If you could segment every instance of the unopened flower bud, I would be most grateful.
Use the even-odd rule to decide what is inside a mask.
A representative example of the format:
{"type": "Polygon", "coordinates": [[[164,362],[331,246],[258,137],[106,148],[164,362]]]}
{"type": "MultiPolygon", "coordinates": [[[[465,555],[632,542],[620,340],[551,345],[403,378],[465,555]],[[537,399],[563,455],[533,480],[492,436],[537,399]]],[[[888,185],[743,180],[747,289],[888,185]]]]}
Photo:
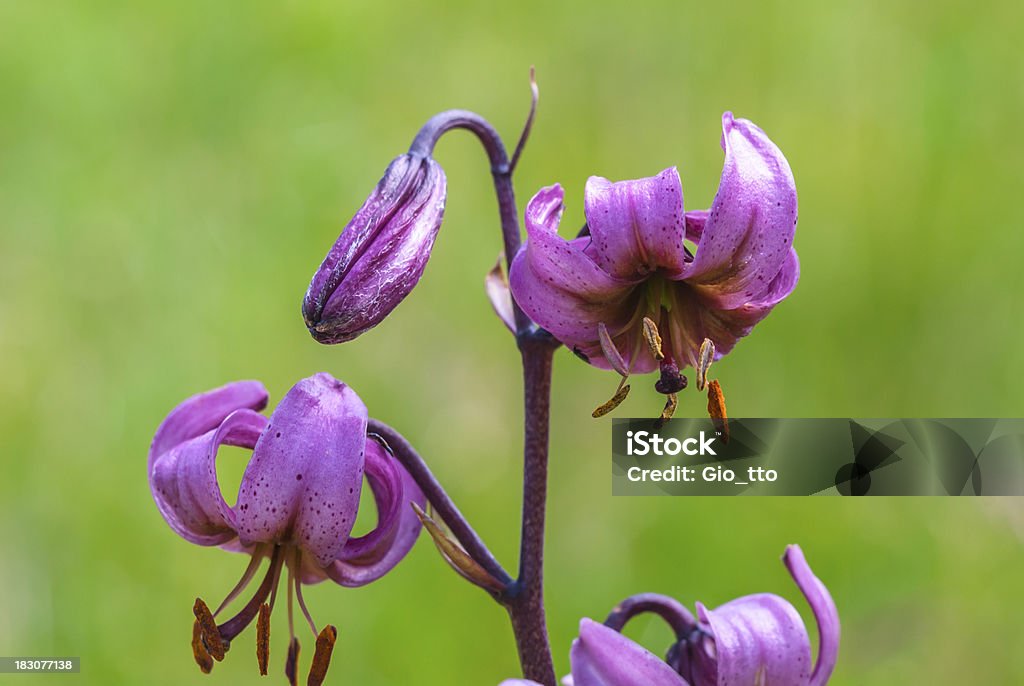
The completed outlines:
{"type": "Polygon", "coordinates": [[[423,273],[443,217],[446,195],[446,180],[443,170],[432,158],[413,153],[398,156],[390,165],[367,200],[344,229],[311,281],[303,303],[303,316],[310,333],[320,343],[331,344],[349,341],[378,324],[412,291],[423,273]]]}

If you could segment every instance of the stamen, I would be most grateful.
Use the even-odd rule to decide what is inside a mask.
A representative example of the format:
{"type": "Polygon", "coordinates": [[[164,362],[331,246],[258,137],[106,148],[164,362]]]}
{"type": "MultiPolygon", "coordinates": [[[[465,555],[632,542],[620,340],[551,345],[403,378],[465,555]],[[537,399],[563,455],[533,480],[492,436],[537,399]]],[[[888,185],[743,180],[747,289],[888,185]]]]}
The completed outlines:
{"type": "Polygon", "coordinates": [[[679,372],[679,368],[673,360],[667,358],[660,363],[660,377],[655,385],[655,389],[660,393],[667,395],[677,393],[686,388],[687,384],[687,378],[679,372]]]}
{"type": "Polygon", "coordinates": [[[643,335],[649,347],[652,354],[656,360],[660,360],[664,359],[664,355],[662,351],[662,340],[657,327],[654,321],[648,317],[644,317],[642,325],[643,335]]]}
{"type": "Polygon", "coordinates": [[[674,393],[670,393],[667,397],[666,403],[660,416],[656,423],[659,428],[661,426],[670,419],[671,419],[677,409],[678,401],[678,396],[674,393]]]}
{"type": "MultiPolygon", "coordinates": [[[[271,591],[277,585],[282,565],[281,546],[276,546],[271,557],[271,564],[263,581],[253,597],[239,613],[218,627],[220,636],[226,641],[230,641],[245,629],[256,617],[261,607],[265,602],[271,591]]],[[[211,652],[216,659],[216,654],[211,652]]]]}
{"type": "Polygon", "coordinates": [[[208,674],[212,671],[214,662],[204,644],[202,636],[202,628],[197,618],[193,625],[192,640],[191,644],[195,661],[203,673],[208,674]]]}
{"type": "Polygon", "coordinates": [[[229,604],[235,600],[238,596],[248,585],[255,574],[262,560],[263,546],[259,546],[254,550],[249,563],[241,578],[236,585],[222,602],[214,613],[214,617],[218,616],[229,604]]]}
{"type": "Polygon", "coordinates": [[[306,686],[321,686],[325,678],[330,662],[337,636],[337,629],[332,625],[327,625],[317,637],[315,650],[306,686]]]}
{"type": "Polygon", "coordinates": [[[291,686],[297,686],[297,664],[300,648],[298,639],[293,636],[290,641],[285,668],[285,674],[288,679],[291,686]]]}
{"type": "Polygon", "coordinates": [[[620,405],[628,395],[630,389],[630,385],[625,383],[626,379],[623,378],[612,398],[597,408],[592,413],[592,417],[596,419],[604,416],[620,405]]]}
{"type": "Polygon", "coordinates": [[[719,381],[717,379],[711,381],[708,385],[708,412],[713,421],[716,430],[720,432],[722,436],[723,443],[727,444],[729,441],[729,428],[724,397],[719,381]]]}
{"type": "Polygon", "coordinates": [[[315,624],[307,607],[304,601],[301,590],[300,574],[301,566],[301,549],[296,549],[295,562],[295,570],[293,576],[296,597],[299,605],[315,637],[318,633],[315,624]]]}
{"type": "Polygon", "coordinates": [[[257,623],[257,633],[256,652],[260,674],[266,676],[268,672],[269,654],[270,618],[270,606],[265,603],[260,607],[257,623]]]}
{"type": "Polygon", "coordinates": [[[205,602],[197,597],[193,607],[193,612],[200,629],[201,640],[210,656],[219,662],[224,659],[228,646],[221,634],[213,616],[205,602]]]}
{"type": "Polygon", "coordinates": [[[629,376],[629,371],[625,362],[621,354],[610,335],[606,325],[603,322],[598,324],[598,331],[600,346],[603,354],[611,366],[620,376],[625,377],[629,376]]]}
{"type": "Polygon", "coordinates": [[[714,359],[715,351],[715,345],[709,338],[705,338],[700,348],[696,369],[697,375],[697,389],[703,391],[707,382],[707,374],[714,359]]]}
{"type": "Polygon", "coordinates": [[[288,565],[287,592],[288,620],[290,638],[295,639],[293,609],[293,579],[291,565],[288,565]]]}

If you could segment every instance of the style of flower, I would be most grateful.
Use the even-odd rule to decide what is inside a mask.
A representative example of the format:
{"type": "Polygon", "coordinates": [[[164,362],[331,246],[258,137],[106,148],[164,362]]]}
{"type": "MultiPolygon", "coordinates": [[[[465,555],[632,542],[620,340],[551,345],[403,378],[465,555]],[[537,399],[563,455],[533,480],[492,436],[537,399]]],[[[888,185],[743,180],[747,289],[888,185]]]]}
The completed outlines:
{"type": "Polygon", "coordinates": [[[312,278],[302,306],[304,320],[311,335],[320,343],[333,344],[351,340],[380,323],[415,287],[423,273],[443,218],[446,196],[446,180],[443,170],[431,157],[411,151],[393,160],[369,197],[344,229],[312,278]]]}
{"type": "Polygon", "coordinates": [[[282,570],[286,568],[290,639],[285,672],[294,685],[299,646],[291,619],[293,594],[317,640],[308,683],[320,684],[326,673],[337,632],[330,624],[319,632],[303,599],[302,586],[329,579],[343,586],[361,586],[380,578],[402,559],[414,543],[421,525],[409,503],[426,504],[420,489],[383,444],[367,437],[367,408],[352,389],[324,372],[303,380],[291,388],[268,419],[257,412],[267,405],[268,393],[259,381],[239,381],[187,399],[171,412],[157,430],[148,457],[149,484],[160,513],[175,532],[191,543],[247,553],[252,558],[242,577],[214,612],[198,597],[194,606],[193,648],[197,663],[206,673],[223,658],[232,640],[256,618],[258,663],[262,675],[268,671],[270,618],[282,570]],[[254,451],[242,478],[236,504],[230,507],[221,495],[216,469],[216,457],[220,445],[241,446],[254,451]],[[362,537],[351,536],[358,509],[364,473],[377,503],[377,527],[362,537]],[[215,618],[246,589],[266,557],[270,562],[262,583],[238,614],[218,624],[215,618]]]}
{"type": "MultiPolygon", "coordinates": [[[[817,660],[812,664],[810,639],[798,611],[783,598],[769,593],[744,596],[710,611],[698,602],[696,620],[682,606],[670,608],[676,616],[676,631],[683,634],[669,652],[667,660],[663,660],[614,629],[585,618],[581,621],[580,632],[571,649],[571,675],[562,682],[569,686],[823,686],[830,678],[838,656],[840,627],[837,610],[829,592],[811,570],[800,548],[794,545],[788,547],[783,558],[784,563],[812,609],[818,627],[819,643],[817,660]]],[[[501,686],[539,686],[528,680],[507,680],[501,686]]]]}
{"type": "Polygon", "coordinates": [[[788,161],[764,132],[750,121],[725,113],[722,121],[725,162],[717,194],[709,210],[684,212],[681,181],[674,166],[653,177],[615,183],[591,176],[584,191],[586,224],[578,237],[566,241],[556,233],[563,210],[563,190],[558,184],[541,189],[530,201],[524,215],[528,238],[511,264],[509,279],[512,295],[526,314],[591,365],[618,372],[623,378],[614,404],[622,401],[627,376],[661,369],[658,391],[672,397],[687,384],[679,371],[689,366],[698,370],[701,383],[711,360],[723,356],[797,286],[800,264],[792,245],[797,219],[797,194],[788,161]],[[711,353],[703,366],[700,359],[702,347],[711,353]]]}

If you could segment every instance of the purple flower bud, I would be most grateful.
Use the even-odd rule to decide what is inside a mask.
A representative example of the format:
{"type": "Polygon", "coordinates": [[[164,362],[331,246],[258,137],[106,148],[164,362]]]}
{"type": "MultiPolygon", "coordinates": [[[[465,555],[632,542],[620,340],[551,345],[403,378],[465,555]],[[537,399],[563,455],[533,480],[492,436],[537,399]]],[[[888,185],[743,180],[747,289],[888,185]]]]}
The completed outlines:
{"type": "Polygon", "coordinates": [[[442,168],[430,157],[409,153],[394,159],[369,197],[345,228],[312,279],[303,303],[303,316],[308,329],[317,342],[333,344],[351,340],[380,323],[413,289],[422,275],[443,218],[446,195],[446,180],[442,168]]]}

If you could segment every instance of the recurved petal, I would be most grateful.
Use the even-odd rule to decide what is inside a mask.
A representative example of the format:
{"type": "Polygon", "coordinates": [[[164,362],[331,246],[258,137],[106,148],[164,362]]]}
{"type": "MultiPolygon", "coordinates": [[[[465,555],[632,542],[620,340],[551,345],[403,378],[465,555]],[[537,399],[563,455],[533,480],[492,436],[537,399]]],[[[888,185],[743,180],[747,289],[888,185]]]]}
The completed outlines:
{"type": "Polygon", "coordinates": [[[583,251],[592,238],[586,237],[566,241],[556,233],[563,207],[563,190],[558,184],[541,189],[529,202],[525,215],[527,239],[511,264],[509,279],[513,296],[520,307],[530,318],[570,348],[596,348],[599,352],[598,323],[603,322],[613,331],[624,327],[632,314],[630,304],[634,282],[613,277],[607,273],[583,251]]]}
{"type": "Polygon", "coordinates": [[[694,667],[694,679],[696,686],[708,686],[724,684],[744,684],[770,686],[808,686],[811,672],[810,642],[799,614],[786,600],[772,594],[759,594],[739,598],[709,612],[701,603],[697,604],[698,620],[709,627],[714,643],[698,658],[694,667]]]}
{"type": "Polygon", "coordinates": [[[573,643],[570,656],[574,686],[688,686],[687,682],[664,661],[616,631],[585,618],[580,622],[580,635],[573,643]]]}
{"type": "Polygon", "coordinates": [[[659,267],[674,273],[682,268],[685,262],[683,241],[686,235],[681,182],[676,167],[671,167],[653,177],[615,182],[596,176],[590,177],[585,187],[585,213],[593,242],[586,251],[605,271],[616,277],[628,279],[647,276],[659,267]]]}
{"type": "Polygon", "coordinates": [[[725,161],[719,188],[699,240],[695,260],[676,274],[675,278],[701,285],[722,308],[735,308],[761,298],[786,261],[791,247],[797,221],[797,197],[794,179],[786,158],[762,130],[748,120],[735,118],[727,111],[723,116],[722,144],[725,151],[725,161]]]}
{"type": "Polygon", "coordinates": [[[668,319],[669,345],[680,365],[691,364],[696,360],[704,337],[709,338],[715,344],[715,360],[719,359],[732,350],[740,339],[748,335],[757,323],[766,317],[774,307],[792,292],[799,278],[799,262],[795,250],[789,249],[785,264],[758,299],[730,309],[721,308],[713,293],[703,286],[684,282],[675,283],[666,289],[672,304],[668,319]]]}
{"type": "Polygon", "coordinates": [[[522,679],[509,679],[500,683],[499,686],[542,686],[538,682],[522,679]]]}
{"type": "Polygon", "coordinates": [[[706,210],[695,210],[686,212],[685,216],[686,228],[686,239],[696,243],[699,242],[706,224],[709,212],[706,210]]]}
{"type": "Polygon", "coordinates": [[[240,409],[227,416],[215,429],[176,444],[157,455],[150,465],[149,479],[151,490],[159,510],[172,529],[188,541],[201,545],[221,545],[235,538],[237,527],[234,514],[221,495],[216,472],[216,457],[219,446],[225,444],[253,449],[268,420],[252,410],[240,409]]]}
{"type": "Polygon", "coordinates": [[[838,658],[840,634],[840,623],[836,606],[829,592],[822,582],[813,574],[799,546],[789,545],[782,560],[807,600],[814,614],[819,632],[818,656],[810,678],[810,686],[822,686],[828,682],[838,658]]]}
{"type": "Polygon", "coordinates": [[[271,416],[270,422],[254,449],[253,457],[243,476],[236,511],[239,535],[243,542],[277,542],[293,539],[323,568],[337,559],[348,538],[355,520],[362,484],[367,417],[365,405],[351,388],[326,373],[320,373],[299,382],[288,391],[271,416]]]}
{"type": "Polygon", "coordinates": [[[261,410],[266,407],[269,395],[264,386],[259,381],[238,381],[188,398],[172,410],[157,429],[149,451],[149,469],[160,454],[178,444],[206,433],[215,428],[231,413],[239,409],[261,410]]]}
{"type": "MultiPolygon", "coordinates": [[[[426,498],[409,474],[399,466],[402,480],[402,490],[394,492],[398,499],[398,515],[391,535],[382,539],[376,548],[362,558],[347,556],[344,550],[341,558],[327,568],[327,575],[338,584],[348,587],[362,586],[378,579],[395,567],[408,553],[418,538],[422,525],[411,504],[415,502],[421,509],[426,507],[426,498]]],[[[375,442],[368,440],[368,446],[375,442]]],[[[369,465],[366,472],[369,478],[369,465]]]]}

